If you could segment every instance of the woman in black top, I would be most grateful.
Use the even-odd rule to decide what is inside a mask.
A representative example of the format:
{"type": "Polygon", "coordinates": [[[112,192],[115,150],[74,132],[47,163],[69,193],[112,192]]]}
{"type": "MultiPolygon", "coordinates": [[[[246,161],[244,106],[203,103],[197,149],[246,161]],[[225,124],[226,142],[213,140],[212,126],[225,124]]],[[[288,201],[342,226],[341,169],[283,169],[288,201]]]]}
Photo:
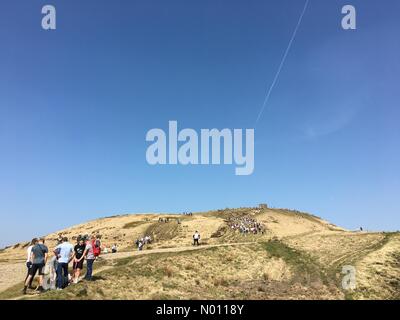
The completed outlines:
{"type": "Polygon", "coordinates": [[[84,258],[83,254],[86,246],[83,239],[78,239],[78,241],[77,246],[76,244],[74,248],[73,269],[73,279],[72,279],[74,283],[78,283],[79,276],[82,269],[83,268],[84,258]]]}

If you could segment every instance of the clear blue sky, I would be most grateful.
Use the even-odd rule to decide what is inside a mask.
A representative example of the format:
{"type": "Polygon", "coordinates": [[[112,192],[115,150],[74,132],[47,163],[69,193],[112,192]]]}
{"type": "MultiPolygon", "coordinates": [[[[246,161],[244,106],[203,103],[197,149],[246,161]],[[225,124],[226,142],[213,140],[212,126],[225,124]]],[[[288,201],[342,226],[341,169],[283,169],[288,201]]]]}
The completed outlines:
{"type": "Polygon", "coordinates": [[[400,151],[399,144],[400,4],[399,0],[369,1],[364,0],[328,1],[311,0],[265,111],[256,128],[255,170],[252,176],[234,176],[234,166],[149,166],[146,162],[146,131],[158,127],[167,129],[168,120],[177,120],[180,128],[252,128],[304,5],[304,0],[245,1],[185,0],[108,1],[15,0],[2,2],[0,17],[0,246],[28,239],[97,217],[122,213],[198,211],[229,207],[252,206],[264,201],[272,206],[308,211],[347,228],[363,227],[374,230],[400,230],[400,151]],[[41,29],[41,7],[51,3],[57,8],[57,30],[48,32],[41,29]],[[341,27],[341,6],[351,3],[357,10],[357,31],[344,31],[341,27]]]}

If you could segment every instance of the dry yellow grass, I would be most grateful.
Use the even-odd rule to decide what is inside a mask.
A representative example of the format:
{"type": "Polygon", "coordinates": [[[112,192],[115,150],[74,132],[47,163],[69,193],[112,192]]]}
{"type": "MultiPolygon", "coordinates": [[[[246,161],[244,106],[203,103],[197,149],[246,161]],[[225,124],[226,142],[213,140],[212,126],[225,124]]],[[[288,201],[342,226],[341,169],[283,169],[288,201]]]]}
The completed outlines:
{"type": "MultiPolygon", "coordinates": [[[[192,216],[147,214],[117,216],[95,220],[53,233],[46,237],[49,249],[54,248],[59,233],[71,239],[80,234],[101,234],[103,243],[109,247],[116,242],[121,252],[102,256],[101,269],[96,267],[98,280],[92,283],[83,283],[72,286],[61,292],[51,292],[38,296],[28,296],[28,298],[63,299],[152,299],[156,298],[197,299],[331,299],[357,298],[398,299],[400,276],[400,236],[395,234],[350,232],[310,215],[288,210],[243,208],[204,212],[192,216]],[[250,216],[265,224],[267,229],[265,234],[243,235],[228,228],[225,219],[242,215],[250,216]],[[341,290],[340,271],[344,264],[354,265],[357,270],[357,289],[351,292],[341,290]],[[134,247],[134,239],[151,233],[155,241],[139,254],[134,247]],[[203,245],[198,248],[192,246],[192,236],[195,230],[201,231],[203,245]],[[158,223],[159,217],[170,217],[170,223],[158,223]]],[[[25,276],[25,261],[27,242],[23,242],[0,252],[0,298],[19,298],[20,285],[25,276]]]]}

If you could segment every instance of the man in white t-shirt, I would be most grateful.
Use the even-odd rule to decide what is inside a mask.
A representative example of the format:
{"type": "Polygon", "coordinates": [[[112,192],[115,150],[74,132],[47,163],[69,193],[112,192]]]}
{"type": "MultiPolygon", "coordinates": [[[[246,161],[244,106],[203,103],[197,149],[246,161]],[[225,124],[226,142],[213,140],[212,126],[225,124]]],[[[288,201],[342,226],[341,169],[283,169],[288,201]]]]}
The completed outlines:
{"type": "Polygon", "coordinates": [[[54,251],[58,259],[57,272],[57,290],[63,289],[66,285],[66,281],[68,278],[68,266],[69,262],[73,259],[74,253],[74,248],[72,244],[68,242],[68,238],[64,237],[62,240],[62,243],[57,246],[54,251]]]}
{"type": "Polygon", "coordinates": [[[200,235],[198,231],[196,231],[193,236],[194,241],[193,245],[197,245],[197,246],[199,245],[200,235]]]}

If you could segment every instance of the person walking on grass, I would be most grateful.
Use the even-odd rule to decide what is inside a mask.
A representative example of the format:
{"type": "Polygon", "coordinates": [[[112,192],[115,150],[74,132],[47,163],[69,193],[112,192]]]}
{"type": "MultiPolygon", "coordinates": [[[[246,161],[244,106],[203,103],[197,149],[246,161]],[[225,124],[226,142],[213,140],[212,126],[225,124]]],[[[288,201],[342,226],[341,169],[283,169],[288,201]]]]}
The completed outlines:
{"type": "Polygon", "coordinates": [[[72,280],[74,284],[78,283],[81,270],[83,269],[84,260],[85,258],[84,254],[86,246],[83,239],[82,238],[78,238],[78,240],[77,244],[74,248],[73,269],[73,278],[72,280]]]}
{"type": "Polygon", "coordinates": [[[96,258],[95,251],[95,245],[96,239],[93,235],[89,241],[89,238],[86,242],[86,245],[85,250],[83,256],[86,257],[87,267],[87,271],[85,276],[84,279],[90,281],[92,280],[93,266],[94,262],[96,258]]]}
{"type": "Polygon", "coordinates": [[[57,281],[56,286],[58,291],[66,287],[68,283],[68,265],[72,259],[74,255],[74,248],[72,244],[68,242],[68,238],[63,236],[62,243],[57,246],[54,251],[58,258],[57,272],[57,281]]]}
{"type": "Polygon", "coordinates": [[[38,292],[43,292],[44,291],[43,287],[44,271],[48,256],[48,248],[44,243],[46,239],[42,238],[32,247],[30,257],[30,261],[32,265],[30,269],[30,273],[24,284],[23,294],[26,294],[27,290],[29,284],[31,284],[37,272],[39,272],[39,283],[38,292]]]}
{"type": "MultiPolygon", "coordinates": [[[[25,283],[28,278],[30,274],[31,266],[32,268],[31,256],[32,248],[38,243],[38,239],[37,238],[33,238],[28,248],[27,249],[27,258],[26,262],[27,272],[24,282],[25,283]]],[[[33,279],[32,277],[29,284],[29,288],[32,289],[32,283],[33,279]]]]}
{"type": "Polygon", "coordinates": [[[195,245],[199,246],[200,235],[198,231],[195,231],[194,235],[193,236],[193,241],[194,239],[193,245],[195,245]]]}
{"type": "Polygon", "coordinates": [[[113,245],[111,251],[112,249],[112,253],[116,253],[117,251],[117,244],[115,244],[113,245]]]}

